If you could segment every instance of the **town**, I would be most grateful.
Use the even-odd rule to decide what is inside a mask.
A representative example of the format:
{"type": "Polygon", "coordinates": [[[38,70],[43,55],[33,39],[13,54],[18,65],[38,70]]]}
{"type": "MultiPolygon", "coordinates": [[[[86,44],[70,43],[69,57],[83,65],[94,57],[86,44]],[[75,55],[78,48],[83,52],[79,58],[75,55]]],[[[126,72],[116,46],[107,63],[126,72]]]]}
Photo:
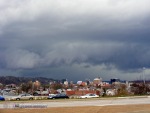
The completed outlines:
{"type": "Polygon", "coordinates": [[[17,99],[18,95],[26,94],[32,95],[32,98],[27,98],[30,99],[48,99],[49,96],[52,96],[57,94],[61,94],[66,95],[70,98],[80,98],[83,96],[85,96],[85,98],[90,98],[89,94],[93,94],[98,95],[94,97],[115,97],[126,96],[145,95],[149,95],[150,93],[150,82],[148,81],[139,80],[135,81],[123,81],[117,78],[110,79],[110,81],[103,81],[103,79],[99,77],[97,77],[92,80],[78,81],[75,83],[72,81],[68,81],[67,79],[57,80],[58,81],[52,80],[46,82],[48,83],[41,83],[41,81],[39,80],[32,81],[30,80],[26,82],[18,84],[14,84],[13,82],[9,84],[4,84],[0,83],[0,95],[2,95],[5,99],[6,100],[19,100],[22,98],[18,98],[17,99]],[[88,95],[87,97],[84,95],[88,95]]]}

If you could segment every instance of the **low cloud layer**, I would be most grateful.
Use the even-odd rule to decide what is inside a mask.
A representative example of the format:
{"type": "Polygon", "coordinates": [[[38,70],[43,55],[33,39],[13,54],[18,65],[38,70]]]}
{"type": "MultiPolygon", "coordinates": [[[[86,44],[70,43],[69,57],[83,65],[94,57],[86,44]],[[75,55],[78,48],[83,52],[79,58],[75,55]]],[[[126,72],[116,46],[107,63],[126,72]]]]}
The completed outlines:
{"type": "Polygon", "coordinates": [[[105,79],[116,77],[129,80],[130,79],[136,79],[143,74],[143,67],[146,67],[146,78],[149,79],[150,49],[149,44],[150,38],[150,21],[150,13],[149,0],[114,0],[116,1],[108,0],[71,0],[73,1],[65,0],[42,0],[44,1],[36,0],[26,0],[22,1],[16,0],[0,0],[0,16],[1,14],[0,23],[0,69],[1,75],[31,76],[29,75],[38,76],[45,76],[53,78],[68,78],[77,80],[87,78],[93,78],[99,76],[105,79]]]}

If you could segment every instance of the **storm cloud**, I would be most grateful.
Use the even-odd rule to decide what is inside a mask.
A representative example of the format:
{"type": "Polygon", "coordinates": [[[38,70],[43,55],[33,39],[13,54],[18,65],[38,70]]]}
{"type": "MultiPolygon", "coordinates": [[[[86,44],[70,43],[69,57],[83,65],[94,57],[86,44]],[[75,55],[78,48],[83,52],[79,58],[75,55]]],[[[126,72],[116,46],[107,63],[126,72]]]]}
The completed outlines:
{"type": "Polygon", "coordinates": [[[26,0],[22,1],[16,0],[0,0],[0,71],[1,75],[31,76],[44,76],[54,78],[66,78],[78,80],[78,79],[93,78],[99,76],[105,79],[109,79],[113,77],[130,80],[137,79],[145,71],[146,78],[149,79],[150,55],[150,48],[149,44],[150,40],[150,6],[149,8],[150,0],[92,0],[94,1],[86,0],[42,0],[26,0]],[[146,70],[142,69],[146,66],[146,70]]]}

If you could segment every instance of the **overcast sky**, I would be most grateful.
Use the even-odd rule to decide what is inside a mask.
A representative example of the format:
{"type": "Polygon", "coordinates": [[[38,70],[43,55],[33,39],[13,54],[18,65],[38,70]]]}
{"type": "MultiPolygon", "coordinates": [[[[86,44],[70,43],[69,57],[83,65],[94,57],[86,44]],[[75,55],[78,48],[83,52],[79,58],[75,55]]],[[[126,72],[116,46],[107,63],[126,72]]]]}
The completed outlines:
{"type": "Polygon", "coordinates": [[[145,79],[150,79],[150,6],[149,8],[150,0],[0,0],[0,76],[6,75],[21,76],[40,76],[58,79],[66,78],[69,80],[78,80],[93,79],[96,77],[102,77],[104,81],[113,78],[119,78],[123,80],[133,80],[140,79],[144,76],[145,79]]]}

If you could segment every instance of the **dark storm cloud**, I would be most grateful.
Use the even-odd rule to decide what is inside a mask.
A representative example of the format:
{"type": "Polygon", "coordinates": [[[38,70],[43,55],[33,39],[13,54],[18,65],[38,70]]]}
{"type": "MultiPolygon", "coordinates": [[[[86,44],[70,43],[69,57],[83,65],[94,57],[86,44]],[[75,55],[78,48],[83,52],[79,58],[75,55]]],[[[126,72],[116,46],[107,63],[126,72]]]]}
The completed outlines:
{"type": "Polygon", "coordinates": [[[91,75],[96,76],[103,71],[102,76],[109,79],[109,74],[117,75],[121,75],[127,78],[131,75],[135,76],[135,72],[143,67],[150,68],[150,49],[149,44],[150,38],[150,28],[149,21],[150,15],[149,0],[116,0],[112,2],[112,0],[96,0],[92,1],[84,0],[71,0],[73,1],[65,0],[54,0],[56,1],[46,0],[41,1],[39,0],[23,0],[25,1],[13,0],[9,3],[8,0],[0,0],[0,16],[1,14],[0,23],[0,66],[2,74],[9,73],[15,73],[23,76],[29,74],[43,74],[47,76],[55,75],[65,77],[67,72],[75,79],[84,74],[88,77],[91,75]],[[128,72],[134,69],[133,73],[128,72]],[[72,74],[76,71],[76,75],[72,74]],[[72,71],[65,71],[70,69],[72,71]]]}

